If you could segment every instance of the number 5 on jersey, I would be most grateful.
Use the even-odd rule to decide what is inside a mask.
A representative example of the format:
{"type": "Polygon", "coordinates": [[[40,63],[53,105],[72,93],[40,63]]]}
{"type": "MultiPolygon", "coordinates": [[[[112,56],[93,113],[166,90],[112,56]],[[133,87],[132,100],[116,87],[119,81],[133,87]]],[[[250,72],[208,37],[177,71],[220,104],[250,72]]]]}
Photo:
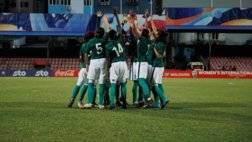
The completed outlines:
{"type": "Polygon", "coordinates": [[[95,44],[96,46],[96,50],[98,55],[102,53],[103,47],[102,49],[102,44],[100,43],[95,44]]]}

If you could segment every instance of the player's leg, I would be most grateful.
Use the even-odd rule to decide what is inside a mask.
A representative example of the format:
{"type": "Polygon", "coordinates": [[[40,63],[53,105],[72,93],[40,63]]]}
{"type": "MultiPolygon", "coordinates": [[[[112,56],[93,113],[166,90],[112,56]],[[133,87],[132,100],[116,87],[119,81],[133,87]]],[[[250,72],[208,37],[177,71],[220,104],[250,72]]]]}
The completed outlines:
{"type": "Polygon", "coordinates": [[[137,65],[136,64],[138,63],[134,62],[133,63],[131,67],[131,75],[130,73],[131,77],[131,78],[133,82],[132,90],[133,100],[132,101],[133,105],[137,105],[138,104],[137,97],[138,82],[137,77],[137,65]]]}
{"type": "Polygon", "coordinates": [[[105,58],[103,59],[99,59],[99,65],[98,63],[99,67],[99,101],[98,105],[100,109],[103,109],[104,107],[104,97],[106,86],[105,87],[106,72],[105,64],[106,62],[105,58]]]}
{"type": "Polygon", "coordinates": [[[87,104],[84,105],[85,108],[91,108],[93,105],[92,104],[94,100],[95,86],[94,82],[95,84],[96,73],[96,68],[95,61],[93,60],[91,60],[88,73],[87,77],[88,79],[88,90],[87,88],[88,95],[87,104]]]}
{"type": "Polygon", "coordinates": [[[97,84],[96,86],[97,83],[95,82],[94,86],[94,90],[93,103],[92,101],[93,106],[97,106],[96,100],[97,94],[97,86],[96,88],[97,84]]]}
{"type": "Polygon", "coordinates": [[[72,107],[73,103],[74,103],[75,99],[76,98],[78,94],[84,79],[83,76],[85,70],[83,69],[85,68],[82,68],[79,73],[76,85],[73,87],[71,97],[67,106],[70,107],[72,107]]]}
{"type": "Polygon", "coordinates": [[[160,98],[156,92],[154,83],[153,78],[153,76],[155,69],[152,65],[149,65],[148,68],[148,73],[149,81],[149,85],[151,89],[152,95],[153,93],[154,100],[153,107],[156,108],[160,108],[160,98]]]}
{"type": "Polygon", "coordinates": [[[168,100],[167,95],[166,97],[163,91],[162,81],[162,77],[164,70],[164,68],[162,67],[156,67],[153,75],[155,86],[155,90],[159,97],[160,97],[161,101],[161,109],[165,107],[168,103],[168,100]]]}
{"type": "Polygon", "coordinates": [[[139,84],[138,82],[138,94],[137,98],[138,104],[137,102],[137,107],[143,107],[144,105],[144,97],[142,89],[139,84]]]}
{"type": "Polygon", "coordinates": [[[121,87],[119,82],[117,82],[116,85],[116,95],[115,93],[116,99],[116,104],[117,106],[121,106],[120,95],[120,89],[121,87]]]}
{"type": "Polygon", "coordinates": [[[151,64],[148,64],[148,72],[147,79],[150,90],[152,92],[154,99],[153,107],[156,108],[160,108],[160,101],[159,97],[156,92],[155,89],[153,81],[153,74],[155,69],[154,68],[151,64]]]}
{"type": "Polygon", "coordinates": [[[88,82],[86,68],[83,74],[83,79],[82,83],[83,81],[82,86],[80,90],[80,96],[78,104],[79,109],[80,108],[84,108],[83,100],[85,95],[87,91],[88,86],[88,82]]]}
{"type": "Polygon", "coordinates": [[[124,81],[120,83],[121,89],[121,96],[122,104],[122,108],[125,109],[127,108],[127,104],[126,97],[127,92],[126,81],[124,81]]]}
{"type": "Polygon", "coordinates": [[[146,80],[147,76],[148,66],[147,62],[143,62],[141,63],[140,64],[139,79],[138,78],[139,85],[141,88],[143,92],[144,98],[148,105],[150,105],[152,102],[152,98],[151,100],[150,94],[149,87],[146,80]]]}
{"type": "Polygon", "coordinates": [[[106,87],[105,91],[104,100],[104,106],[110,105],[109,104],[109,91],[110,83],[109,80],[108,82],[106,78],[106,84],[105,89],[106,87]]]}
{"type": "Polygon", "coordinates": [[[79,102],[83,102],[83,100],[87,91],[88,87],[88,83],[84,83],[81,88],[80,93],[80,97],[79,102]]]}
{"type": "Polygon", "coordinates": [[[154,100],[153,107],[156,108],[160,108],[160,98],[155,89],[155,85],[154,84],[151,86],[151,90],[153,94],[154,100]]]}
{"type": "Polygon", "coordinates": [[[128,72],[128,68],[126,62],[120,62],[120,70],[122,71],[120,75],[119,74],[119,78],[121,89],[121,94],[123,105],[122,103],[122,108],[125,109],[127,108],[127,102],[126,100],[127,96],[126,98],[127,92],[127,85],[126,87],[127,80],[129,76],[128,72]]]}
{"type": "Polygon", "coordinates": [[[117,77],[115,69],[116,69],[115,67],[115,63],[113,63],[110,68],[110,85],[111,83],[110,88],[109,94],[110,102],[110,107],[108,108],[113,109],[115,108],[115,103],[116,87],[117,77]]]}

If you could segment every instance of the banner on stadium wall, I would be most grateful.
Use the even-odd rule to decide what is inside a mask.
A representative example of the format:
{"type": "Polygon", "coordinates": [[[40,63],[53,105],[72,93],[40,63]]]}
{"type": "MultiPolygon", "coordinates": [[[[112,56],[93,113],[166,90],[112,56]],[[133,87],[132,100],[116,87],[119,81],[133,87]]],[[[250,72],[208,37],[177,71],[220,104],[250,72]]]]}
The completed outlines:
{"type": "Polygon", "coordinates": [[[38,13],[0,13],[0,35],[51,35],[72,36],[83,36],[84,34],[88,30],[88,25],[92,16],[87,14],[70,14],[38,13]]]}
{"type": "MultiPolygon", "coordinates": [[[[144,24],[146,20],[144,16],[141,14],[137,14],[132,16],[128,15],[118,14],[118,17],[119,19],[123,24],[122,28],[126,31],[128,31],[131,25],[132,26],[135,22],[141,28],[139,29],[143,28],[144,24]]],[[[113,15],[115,14],[105,14],[101,19],[101,21],[100,26],[102,27],[108,32],[110,28],[116,30],[117,30],[117,21],[115,16],[113,15]]],[[[165,30],[166,26],[166,20],[165,22],[166,17],[165,16],[153,15],[153,21],[157,29],[165,30]]]]}
{"type": "MultiPolygon", "coordinates": [[[[159,29],[175,30],[177,31],[187,29],[194,31],[201,30],[210,30],[208,31],[221,30],[223,33],[226,30],[235,30],[241,32],[252,32],[252,8],[184,8],[166,8],[166,14],[162,16],[157,15],[153,15],[153,19],[155,26],[159,29]]],[[[65,14],[43,13],[0,13],[0,35],[29,35],[74,36],[83,36],[86,32],[90,31],[94,31],[96,24],[96,19],[94,15],[84,14],[71,14],[69,13],[65,14]]],[[[145,21],[145,17],[139,14],[133,15],[126,15],[118,14],[119,18],[123,25],[123,29],[127,32],[134,22],[141,28],[143,28],[145,21]]],[[[116,30],[116,26],[117,24],[115,16],[112,14],[104,14],[101,20],[100,26],[104,28],[107,32],[111,28],[116,30]]]]}
{"type": "Polygon", "coordinates": [[[57,69],[59,70],[55,70],[54,73],[54,77],[78,77],[79,70],[63,70],[57,69]]]}
{"type": "Polygon", "coordinates": [[[38,70],[33,69],[29,70],[0,70],[0,77],[53,77],[53,71],[49,69],[43,70],[38,70]]]}
{"type": "Polygon", "coordinates": [[[222,30],[222,32],[226,30],[233,30],[248,31],[252,31],[252,8],[166,8],[166,20],[167,30],[181,30],[185,29],[198,30],[216,30],[222,30]]]}
{"type": "Polygon", "coordinates": [[[198,73],[197,71],[196,77],[199,78],[251,78],[252,80],[252,72],[238,71],[199,71],[198,73]]]}
{"type": "Polygon", "coordinates": [[[192,75],[192,71],[190,70],[182,71],[184,70],[165,70],[163,76],[163,78],[192,78],[193,76],[192,75]]]}

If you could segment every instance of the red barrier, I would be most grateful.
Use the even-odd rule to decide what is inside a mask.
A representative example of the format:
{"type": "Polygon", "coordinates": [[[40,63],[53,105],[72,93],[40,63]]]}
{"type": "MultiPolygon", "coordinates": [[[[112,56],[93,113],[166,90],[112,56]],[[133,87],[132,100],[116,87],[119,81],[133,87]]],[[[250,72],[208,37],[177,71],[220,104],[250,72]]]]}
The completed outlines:
{"type": "MultiPolygon", "coordinates": [[[[200,71],[194,72],[190,70],[184,70],[186,71],[180,70],[165,70],[163,76],[163,78],[194,78],[192,77],[199,78],[248,78],[252,79],[252,72],[232,71],[200,71]]],[[[60,69],[54,71],[54,76],[57,77],[78,77],[79,70],[60,70],[60,69]]]]}
{"type": "Polygon", "coordinates": [[[199,71],[199,73],[198,71],[196,75],[197,77],[198,78],[251,78],[252,80],[252,72],[236,71],[199,71]]]}
{"type": "Polygon", "coordinates": [[[62,70],[58,69],[60,70],[55,70],[54,72],[54,76],[57,77],[77,77],[79,72],[79,70],[62,70]]]}
{"type": "Polygon", "coordinates": [[[165,70],[163,76],[163,78],[192,78],[192,71],[190,70],[182,71],[184,70],[165,70]]]}

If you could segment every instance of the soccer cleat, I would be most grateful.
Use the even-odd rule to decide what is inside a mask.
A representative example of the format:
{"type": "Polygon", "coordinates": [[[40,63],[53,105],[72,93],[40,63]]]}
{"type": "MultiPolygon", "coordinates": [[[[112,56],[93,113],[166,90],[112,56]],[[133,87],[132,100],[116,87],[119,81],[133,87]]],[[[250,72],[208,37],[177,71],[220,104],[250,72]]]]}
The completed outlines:
{"type": "Polygon", "coordinates": [[[148,108],[153,108],[153,106],[148,104],[146,104],[142,107],[145,108],[147,109],[148,108]]]}
{"type": "Polygon", "coordinates": [[[84,107],[84,106],[83,102],[79,101],[78,103],[78,107],[81,109],[85,108],[84,107]]]}
{"type": "Polygon", "coordinates": [[[164,109],[167,105],[168,107],[169,102],[170,101],[165,101],[165,103],[161,105],[161,109],[164,109]]]}
{"type": "Polygon", "coordinates": [[[149,104],[152,104],[153,102],[152,98],[150,96],[147,100],[148,105],[149,104]]]}
{"type": "Polygon", "coordinates": [[[104,105],[98,105],[99,110],[100,109],[104,109],[105,108],[104,105]]]}
{"type": "Polygon", "coordinates": [[[93,105],[91,104],[86,104],[85,103],[84,108],[89,109],[93,107],[93,105]]]}
{"type": "Polygon", "coordinates": [[[69,102],[67,106],[67,107],[71,108],[74,103],[75,98],[70,98],[69,102]]]}
{"type": "Polygon", "coordinates": [[[143,107],[144,106],[144,102],[143,101],[140,101],[139,103],[138,101],[137,108],[143,107]]]}

